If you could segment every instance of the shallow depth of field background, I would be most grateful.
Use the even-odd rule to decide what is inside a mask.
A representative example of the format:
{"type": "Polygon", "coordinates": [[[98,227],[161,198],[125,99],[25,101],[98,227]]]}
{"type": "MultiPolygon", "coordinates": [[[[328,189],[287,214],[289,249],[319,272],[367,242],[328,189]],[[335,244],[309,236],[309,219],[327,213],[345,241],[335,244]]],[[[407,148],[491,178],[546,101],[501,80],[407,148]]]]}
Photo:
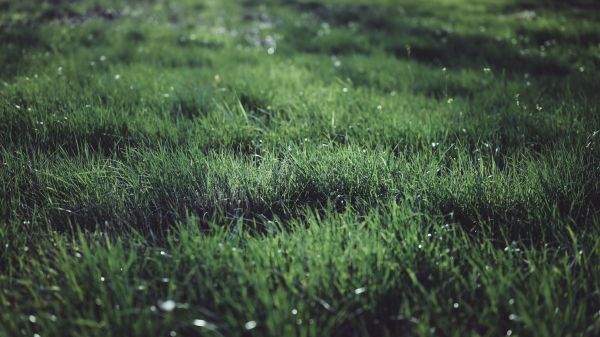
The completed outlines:
{"type": "Polygon", "coordinates": [[[595,1],[511,0],[318,0],[209,0],[67,1],[0,0],[0,336],[597,336],[600,330],[600,7],[595,1]]]}

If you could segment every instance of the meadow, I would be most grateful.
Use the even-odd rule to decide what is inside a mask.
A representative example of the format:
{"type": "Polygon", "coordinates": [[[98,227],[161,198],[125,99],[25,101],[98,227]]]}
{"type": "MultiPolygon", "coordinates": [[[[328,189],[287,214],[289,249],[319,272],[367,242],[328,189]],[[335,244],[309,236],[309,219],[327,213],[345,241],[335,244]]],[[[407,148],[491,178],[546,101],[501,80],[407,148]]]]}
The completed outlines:
{"type": "Polygon", "coordinates": [[[599,336],[600,332],[600,9],[594,0],[370,0],[77,0],[0,0],[0,336],[599,336]]]}

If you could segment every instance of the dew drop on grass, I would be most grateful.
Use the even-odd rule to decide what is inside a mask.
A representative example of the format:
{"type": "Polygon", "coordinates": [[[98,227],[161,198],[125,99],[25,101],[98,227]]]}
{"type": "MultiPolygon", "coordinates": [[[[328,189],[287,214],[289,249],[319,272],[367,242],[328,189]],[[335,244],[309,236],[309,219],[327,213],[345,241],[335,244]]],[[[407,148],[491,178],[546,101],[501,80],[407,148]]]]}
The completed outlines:
{"type": "Polygon", "coordinates": [[[257,324],[256,321],[249,321],[244,324],[244,328],[247,330],[251,330],[255,328],[256,328],[257,324]]]}
{"type": "Polygon", "coordinates": [[[361,287],[356,289],[355,288],[354,293],[355,295],[359,295],[365,292],[366,292],[366,288],[365,287],[361,287]]]}
{"type": "Polygon", "coordinates": [[[159,307],[164,311],[169,312],[175,309],[176,305],[176,304],[172,299],[171,301],[170,299],[163,302],[159,302],[159,307]]]}
{"type": "Polygon", "coordinates": [[[208,323],[204,320],[200,319],[196,319],[193,321],[193,325],[200,327],[205,327],[207,324],[208,323]]]}
{"type": "Polygon", "coordinates": [[[195,326],[203,328],[210,330],[216,330],[217,326],[214,324],[206,321],[202,319],[195,319],[192,324],[195,326]]]}

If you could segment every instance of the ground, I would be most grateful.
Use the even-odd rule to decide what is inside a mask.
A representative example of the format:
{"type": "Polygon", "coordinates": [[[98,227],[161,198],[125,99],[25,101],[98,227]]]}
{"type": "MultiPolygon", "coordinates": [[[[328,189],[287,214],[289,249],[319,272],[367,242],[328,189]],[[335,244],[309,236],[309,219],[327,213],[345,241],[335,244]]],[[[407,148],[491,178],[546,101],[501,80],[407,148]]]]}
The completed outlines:
{"type": "Polygon", "coordinates": [[[600,11],[595,1],[511,0],[336,0],[224,1],[0,0],[0,336],[598,336],[600,325],[600,11]]]}

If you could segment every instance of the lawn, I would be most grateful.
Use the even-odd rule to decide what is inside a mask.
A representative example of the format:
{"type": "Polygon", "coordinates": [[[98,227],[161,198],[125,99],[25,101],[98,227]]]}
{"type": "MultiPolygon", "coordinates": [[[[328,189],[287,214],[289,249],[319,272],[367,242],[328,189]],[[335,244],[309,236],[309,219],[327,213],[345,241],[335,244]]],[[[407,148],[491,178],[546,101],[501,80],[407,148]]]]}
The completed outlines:
{"type": "Polygon", "coordinates": [[[0,0],[0,336],[585,336],[600,336],[600,6],[594,0],[239,0],[51,0],[0,0]]]}

